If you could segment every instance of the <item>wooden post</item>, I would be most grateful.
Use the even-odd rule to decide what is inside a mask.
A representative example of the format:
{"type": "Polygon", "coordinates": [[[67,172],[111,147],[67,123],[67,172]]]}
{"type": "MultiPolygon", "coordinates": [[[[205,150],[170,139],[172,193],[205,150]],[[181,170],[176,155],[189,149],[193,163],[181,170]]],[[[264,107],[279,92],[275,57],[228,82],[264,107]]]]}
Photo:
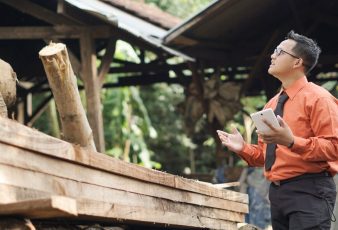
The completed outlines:
{"type": "Polygon", "coordinates": [[[87,106],[87,111],[89,123],[93,131],[95,144],[99,152],[104,152],[105,150],[103,123],[102,111],[101,109],[100,88],[99,79],[97,75],[97,71],[96,54],[94,45],[94,41],[89,30],[86,30],[82,35],[80,39],[81,58],[82,70],[81,72],[83,76],[82,77],[84,84],[86,94],[87,106]]]}
{"type": "Polygon", "coordinates": [[[42,49],[39,53],[40,58],[44,66],[47,77],[55,99],[61,120],[63,134],[63,138],[71,143],[75,143],[93,150],[96,150],[93,138],[93,134],[88,122],[84,109],[81,103],[79,92],[77,87],[76,78],[73,72],[69,59],[68,53],[65,45],[61,43],[52,43],[42,49]]]}

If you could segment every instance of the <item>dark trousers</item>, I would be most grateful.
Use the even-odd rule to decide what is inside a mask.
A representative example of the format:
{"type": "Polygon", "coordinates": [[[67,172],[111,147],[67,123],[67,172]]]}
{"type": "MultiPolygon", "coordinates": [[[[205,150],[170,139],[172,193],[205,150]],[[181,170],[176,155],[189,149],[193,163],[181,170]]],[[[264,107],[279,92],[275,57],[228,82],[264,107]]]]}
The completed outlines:
{"type": "Polygon", "coordinates": [[[333,212],[336,196],[336,187],[332,177],[325,173],[320,174],[310,174],[310,176],[303,176],[293,179],[289,179],[285,181],[281,181],[280,184],[271,183],[269,191],[269,197],[271,205],[271,217],[273,230],[329,230],[331,225],[331,219],[334,218],[333,212]]]}

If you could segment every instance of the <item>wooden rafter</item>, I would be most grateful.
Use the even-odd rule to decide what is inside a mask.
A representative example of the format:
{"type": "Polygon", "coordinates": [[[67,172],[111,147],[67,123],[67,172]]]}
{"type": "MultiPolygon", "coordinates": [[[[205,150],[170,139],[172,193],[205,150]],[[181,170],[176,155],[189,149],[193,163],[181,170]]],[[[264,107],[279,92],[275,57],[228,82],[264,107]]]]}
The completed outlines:
{"type": "Polygon", "coordinates": [[[53,95],[51,94],[45,98],[32,113],[29,117],[28,116],[26,121],[25,119],[25,124],[30,127],[32,127],[34,123],[41,115],[47,108],[48,104],[53,97],[53,95]]]}
{"type": "Polygon", "coordinates": [[[292,14],[293,17],[296,23],[297,28],[299,29],[301,33],[304,33],[305,32],[305,28],[300,17],[299,18],[298,10],[294,1],[292,0],[288,0],[288,4],[291,10],[292,14]]]}
{"type": "Polygon", "coordinates": [[[257,59],[249,75],[249,77],[241,89],[241,94],[245,93],[255,79],[257,79],[258,76],[260,71],[261,71],[261,67],[264,60],[268,55],[272,48],[275,44],[278,37],[280,33],[279,30],[275,30],[272,34],[269,40],[261,53],[257,59]]]}
{"type": "Polygon", "coordinates": [[[74,21],[63,16],[53,12],[39,5],[29,1],[25,0],[0,0],[0,2],[10,6],[15,9],[23,13],[27,14],[44,21],[53,25],[72,24],[78,24],[78,23],[74,21]]]}
{"type": "Polygon", "coordinates": [[[331,25],[337,28],[338,28],[338,19],[337,15],[332,15],[328,13],[327,14],[321,13],[316,13],[316,17],[317,17],[319,21],[323,22],[329,25],[331,25]]]}
{"type": "Polygon", "coordinates": [[[119,67],[111,67],[109,72],[112,73],[122,73],[141,72],[147,73],[152,72],[163,72],[171,70],[176,71],[181,70],[188,69],[188,67],[186,63],[176,64],[177,65],[172,65],[157,63],[149,63],[145,64],[127,64],[123,66],[119,67]]]}
{"type": "Polygon", "coordinates": [[[15,40],[26,39],[43,39],[48,38],[69,39],[76,39],[80,38],[82,33],[86,30],[92,31],[93,37],[96,38],[107,38],[111,35],[110,27],[106,26],[74,26],[66,25],[68,26],[34,27],[29,26],[25,27],[0,27],[0,40],[7,40],[11,39],[15,40]]]}
{"type": "Polygon", "coordinates": [[[102,87],[106,74],[109,73],[110,67],[110,65],[113,60],[115,52],[116,45],[116,41],[117,41],[112,35],[108,42],[105,52],[105,54],[102,59],[101,62],[101,64],[98,71],[99,85],[100,89],[102,87]]]}

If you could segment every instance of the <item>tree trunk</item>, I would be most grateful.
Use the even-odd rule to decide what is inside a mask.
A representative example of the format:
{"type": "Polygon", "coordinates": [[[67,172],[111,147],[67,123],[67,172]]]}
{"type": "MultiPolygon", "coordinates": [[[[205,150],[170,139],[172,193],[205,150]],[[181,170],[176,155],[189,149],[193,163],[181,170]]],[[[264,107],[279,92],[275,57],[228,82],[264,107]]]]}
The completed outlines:
{"type": "Polygon", "coordinates": [[[83,147],[87,147],[96,151],[92,131],[90,127],[83,107],[81,103],[79,92],[77,87],[76,78],[72,69],[69,58],[66,46],[61,43],[52,43],[42,49],[39,53],[40,58],[44,66],[50,86],[52,90],[57,107],[60,115],[63,135],[63,139],[69,142],[78,144],[83,147]]]}

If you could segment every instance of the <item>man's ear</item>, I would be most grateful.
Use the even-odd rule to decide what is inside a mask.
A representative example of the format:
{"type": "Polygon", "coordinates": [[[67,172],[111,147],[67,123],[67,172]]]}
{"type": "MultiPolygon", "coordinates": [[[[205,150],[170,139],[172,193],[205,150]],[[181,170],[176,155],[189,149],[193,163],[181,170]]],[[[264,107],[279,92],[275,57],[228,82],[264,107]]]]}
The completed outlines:
{"type": "Polygon", "coordinates": [[[298,59],[297,59],[294,65],[294,67],[297,67],[295,68],[300,67],[303,65],[303,60],[304,59],[300,58],[298,59]]]}

